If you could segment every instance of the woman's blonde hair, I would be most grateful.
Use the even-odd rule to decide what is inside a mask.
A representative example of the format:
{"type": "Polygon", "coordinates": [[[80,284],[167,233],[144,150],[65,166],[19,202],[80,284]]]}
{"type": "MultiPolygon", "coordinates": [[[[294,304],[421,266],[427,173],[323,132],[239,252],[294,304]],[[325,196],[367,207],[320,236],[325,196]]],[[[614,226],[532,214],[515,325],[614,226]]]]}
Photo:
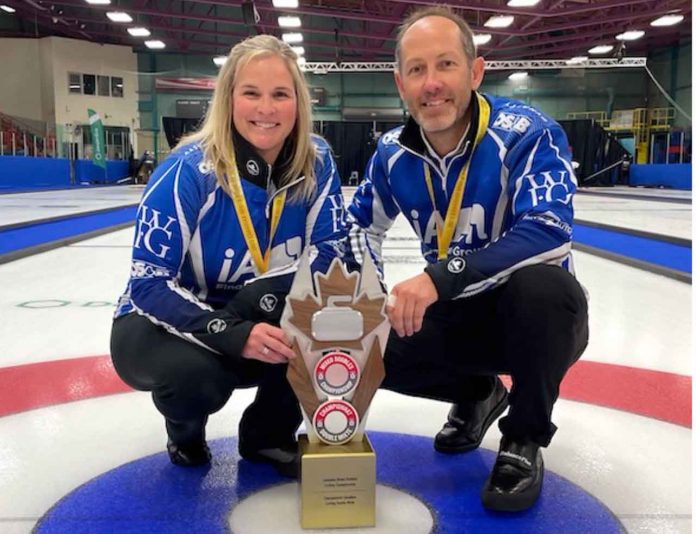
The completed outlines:
{"type": "Polygon", "coordinates": [[[316,151],[311,139],[312,129],[311,102],[306,82],[297,62],[298,57],[288,44],[270,35],[257,35],[241,42],[232,47],[226,62],[221,68],[217,78],[212,100],[203,123],[199,130],[182,138],[174,149],[193,142],[200,143],[206,160],[212,164],[217,176],[218,181],[225,191],[231,192],[229,180],[235,170],[235,155],[232,136],[233,123],[232,94],[237,76],[243,67],[256,58],[274,56],[281,58],[289,71],[293,80],[297,103],[297,113],[296,122],[289,136],[292,157],[278,184],[282,187],[304,174],[305,178],[288,196],[296,200],[309,198],[316,189],[316,178],[314,170],[316,151]]]}

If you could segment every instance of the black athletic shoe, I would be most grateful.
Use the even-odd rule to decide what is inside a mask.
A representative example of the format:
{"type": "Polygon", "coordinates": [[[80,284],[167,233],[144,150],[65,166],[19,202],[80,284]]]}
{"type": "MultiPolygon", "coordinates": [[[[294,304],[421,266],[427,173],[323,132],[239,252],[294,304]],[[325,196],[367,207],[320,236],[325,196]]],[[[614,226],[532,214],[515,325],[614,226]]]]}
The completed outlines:
{"type": "Polygon", "coordinates": [[[522,443],[508,440],[503,436],[497,459],[490,476],[481,492],[481,499],[485,508],[496,511],[515,512],[528,509],[537,501],[542,488],[544,469],[543,459],[539,445],[533,442],[527,441],[522,443]]]}
{"type": "Polygon", "coordinates": [[[496,378],[495,387],[487,399],[466,404],[458,404],[453,406],[448,415],[448,419],[443,428],[435,437],[434,446],[437,451],[452,454],[466,452],[478,448],[487,430],[493,423],[508,407],[508,393],[500,379],[496,378]]]}
{"type": "Polygon", "coordinates": [[[192,467],[209,464],[212,456],[205,440],[184,445],[179,445],[175,443],[170,439],[167,444],[167,450],[171,463],[179,466],[192,467]]]}
{"type": "Polygon", "coordinates": [[[299,474],[299,457],[297,447],[297,442],[293,444],[281,447],[256,449],[253,450],[245,447],[239,449],[240,455],[245,459],[255,463],[264,463],[273,466],[279,474],[292,478],[298,478],[299,474]]]}

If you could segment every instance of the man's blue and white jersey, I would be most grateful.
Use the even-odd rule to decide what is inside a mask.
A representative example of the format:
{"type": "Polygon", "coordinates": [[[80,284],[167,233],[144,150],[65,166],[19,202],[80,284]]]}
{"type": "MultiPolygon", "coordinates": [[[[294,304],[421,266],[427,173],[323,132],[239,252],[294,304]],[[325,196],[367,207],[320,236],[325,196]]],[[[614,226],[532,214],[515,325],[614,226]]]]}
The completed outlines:
{"type": "Polygon", "coordinates": [[[572,271],[571,245],[573,213],[572,199],[578,185],[572,169],[567,137],[557,122],[535,109],[511,99],[482,95],[490,109],[489,123],[480,125],[485,134],[471,155],[482,111],[473,92],[471,126],[456,149],[441,159],[430,146],[412,117],[406,124],[383,135],[366,169],[366,175],[348,208],[353,248],[357,258],[367,248],[378,265],[382,266],[381,245],[386,233],[400,212],[404,215],[420,240],[423,257],[429,264],[426,268],[436,286],[441,300],[471,296],[505,282],[514,271],[528,265],[543,263],[561,265],[572,271]],[[459,218],[449,247],[447,260],[439,262],[436,223],[442,225],[459,173],[470,158],[471,163],[460,208],[459,218]],[[429,167],[436,211],[426,183],[424,164],[429,167]]]}
{"type": "Polygon", "coordinates": [[[288,189],[288,196],[272,242],[268,272],[261,274],[251,256],[232,200],[219,183],[199,144],[188,145],[174,152],[155,170],[145,190],[137,212],[130,279],[116,311],[116,317],[136,311],[175,334],[220,353],[239,353],[252,325],[233,332],[243,321],[228,304],[240,288],[253,279],[276,277],[280,280],[290,280],[306,247],[311,246],[312,270],[326,271],[332,259],[345,253],[347,230],[339,177],[328,144],[318,136],[313,138],[317,153],[315,168],[318,189],[308,201],[291,200],[294,185],[303,182],[304,176],[280,189],[276,189],[278,169],[271,169],[246,142],[237,135],[235,143],[242,188],[261,251],[267,250],[273,198],[283,190],[288,189]]]}

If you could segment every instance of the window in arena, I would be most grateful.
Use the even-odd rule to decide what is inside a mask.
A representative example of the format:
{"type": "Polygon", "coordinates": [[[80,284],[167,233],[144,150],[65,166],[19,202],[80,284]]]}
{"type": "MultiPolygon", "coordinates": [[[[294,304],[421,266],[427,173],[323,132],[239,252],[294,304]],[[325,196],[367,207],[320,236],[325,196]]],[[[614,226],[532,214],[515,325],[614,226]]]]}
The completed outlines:
{"type": "Polygon", "coordinates": [[[83,74],[83,94],[88,95],[94,95],[96,87],[96,76],[92,74],[83,74]]]}

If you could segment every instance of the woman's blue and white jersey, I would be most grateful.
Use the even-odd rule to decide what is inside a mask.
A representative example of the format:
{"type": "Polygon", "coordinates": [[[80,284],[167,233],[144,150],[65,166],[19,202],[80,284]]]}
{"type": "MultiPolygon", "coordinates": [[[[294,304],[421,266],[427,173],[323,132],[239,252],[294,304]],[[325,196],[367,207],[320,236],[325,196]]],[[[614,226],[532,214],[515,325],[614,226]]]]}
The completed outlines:
{"type": "MultiPolygon", "coordinates": [[[[244,322],[228,304],[240,288],[253,279],[274,277],[290,280],[306,247],[311,246],[312,270],[326,271],[332,259],[345,253],[347,230],[339,177],[329,147],[323,139],[315,137],[317,190],[308,201],[291,201],[292,189],[304,176],[287,186],[288,196],[272,243],[268,271],[262,275],[251,258],[232,199],[219,184],[199,145],[188,145],[173,153],[155,170],[145,190],[137,212],[130,279],[116,311],[116,317],[136,311],[175,334],[220,353],[239,354],[252,325],[246,324],[242,330],[235,328],[244,322]]],[[[273,179],[279,174],[268,166],[250,146],[235,139],[238,167],[242,176],[241,184],[261,250],[265,251],[268,246],[271,208],[274,197],[286,187],[276,190],[273,179]]]]}
{"type": "Polygon", "coordinates": [[[505,282],[514,271],[528,265],[544,263],[561,265],[572,271],[571,245],[573,214],[572,199],[578,185],[572,169],[567,137],[559,125],[546,115],[520,102],[509,99],[482,95],[490,107],[490,115],[484,136],[472,155],[472,148],[481,114],[475,93],[472,93],[472,124],[456,149],[441,158],[431,148],[414,120],[383,135],[367,165],[365,178],[358,188],[348,211],[354,253],[358,258],[367,248],[378,265],[382,266],[381,245],[386,233],[400,212],[404,215],[420,240],[423,257],[429,264],[425,269],[433,279],[442,300],[471,296],[505,282]],[[442,223],[460,171],[470,158],[471,163],[460,209],[458,222],[445,261],[439,261],[436,222],[442,223]],[[434,208],[426,183],[424,165],[429,166],[437,212],[434,208]]]}

